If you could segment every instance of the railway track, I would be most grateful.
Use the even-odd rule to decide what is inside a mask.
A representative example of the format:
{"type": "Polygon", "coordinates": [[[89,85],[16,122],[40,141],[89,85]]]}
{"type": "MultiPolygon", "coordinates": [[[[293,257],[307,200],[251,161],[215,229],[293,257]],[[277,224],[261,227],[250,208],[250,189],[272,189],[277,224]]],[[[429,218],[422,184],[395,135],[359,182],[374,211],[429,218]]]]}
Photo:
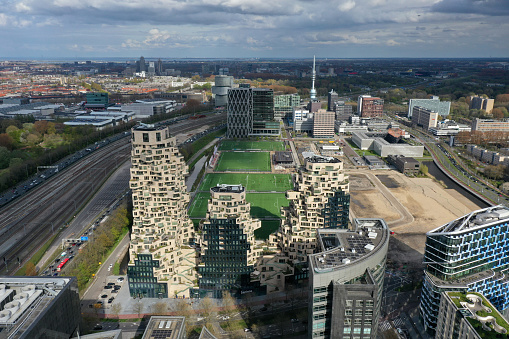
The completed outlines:
{"type": "MultiPolygon", "coordinates": [[[[131,146],[128,142],[128,138],[123,138],[100,148],[74,164],[49,179],[43,184],[33,189],[27,194],[0,209],[0,275],[11,274],[38,251],[40,247],[68,222],[93,195],[105,179],[119,166],[130,157],[131,146]]],[[[203,126],[218,123],[225,118],[211,116],[205,119],[189,121],[185,120],[182,124],[170,125],[170,133],[187,133],[203,126]]]]}

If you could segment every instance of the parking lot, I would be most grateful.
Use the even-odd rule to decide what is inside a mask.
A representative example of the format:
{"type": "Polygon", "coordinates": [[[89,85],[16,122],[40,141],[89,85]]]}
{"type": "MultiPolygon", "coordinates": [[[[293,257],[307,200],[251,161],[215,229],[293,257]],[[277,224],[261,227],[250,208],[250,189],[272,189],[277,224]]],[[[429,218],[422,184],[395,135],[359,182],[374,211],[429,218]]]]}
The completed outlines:
{"type": "MultiPolygon", "coordinates": [[[[97,297],[96,303],[90,303],[88,307],[91,308],[110,308],[113,304],[114,300],[119,296],[120,291],[125,284],[126,280],[124,276],[111,276],[107,278],[100,294],[97,297]]],[[[111,272],[112,266],[108,266],[108,268],[111,272]]],[[[123,290],[127,290],[127,294],[129,293],[127,287],[123,290]]]]}

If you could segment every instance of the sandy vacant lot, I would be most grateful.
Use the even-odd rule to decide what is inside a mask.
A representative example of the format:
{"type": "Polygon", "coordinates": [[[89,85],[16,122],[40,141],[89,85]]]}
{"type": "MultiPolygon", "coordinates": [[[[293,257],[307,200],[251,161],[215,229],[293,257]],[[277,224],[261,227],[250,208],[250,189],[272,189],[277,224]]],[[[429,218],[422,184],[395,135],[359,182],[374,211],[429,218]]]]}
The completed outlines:
{"type": "Polygon", "coordinates": [[[421,262],[425,244],[425,233],[480,207],[475,204],[454,190],[445,188],[430,178],[409,178],[396,171],[370,171],[382,181],[392,194],[408,211],[414,217],[414,221],[404,225],[399,224],[391,226],[402,216],[400,214],[379,190],[371,180],[361,175],[352,174],[350,178],[351,204],[352,211],[356,217],[383,217],[396,234],[391,241],[390,256],[391,260],[417,264],[421,262]]]}

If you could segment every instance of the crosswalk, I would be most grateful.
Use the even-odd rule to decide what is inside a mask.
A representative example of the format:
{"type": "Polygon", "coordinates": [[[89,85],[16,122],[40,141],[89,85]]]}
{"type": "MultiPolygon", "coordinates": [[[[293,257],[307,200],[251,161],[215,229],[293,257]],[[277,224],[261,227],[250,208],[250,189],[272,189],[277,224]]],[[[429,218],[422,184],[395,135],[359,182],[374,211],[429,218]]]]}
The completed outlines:
{"type": "Polygon", "coordinates": [[[395,328],[404,328],[406,327],[404,321],[399,317],[398,317],[393,320],[393,325],[394,323],[395,328]]]}
{"type": "Polygon", "coordinates": [[[391,329],[392,327],[389,321],[385,320],[381,322],[380,321],[379,326],[381,330],[381,332],[384,332],[391,329]]]}

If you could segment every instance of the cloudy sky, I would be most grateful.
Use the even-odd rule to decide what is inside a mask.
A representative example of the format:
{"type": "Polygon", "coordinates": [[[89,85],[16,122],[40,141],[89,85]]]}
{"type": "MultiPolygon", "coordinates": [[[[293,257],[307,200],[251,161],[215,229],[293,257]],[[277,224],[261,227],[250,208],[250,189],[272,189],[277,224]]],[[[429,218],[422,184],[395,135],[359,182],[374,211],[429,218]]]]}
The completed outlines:
{"type": "Polygon", "coordinates": [[[243,0],[0,0],[0,57],[47,58],[70,57],[162,57],[166,58],[195,57],[308,57],[314,54],[321,58],[432,57],[509,57],[509,0],[243,0]]]}

